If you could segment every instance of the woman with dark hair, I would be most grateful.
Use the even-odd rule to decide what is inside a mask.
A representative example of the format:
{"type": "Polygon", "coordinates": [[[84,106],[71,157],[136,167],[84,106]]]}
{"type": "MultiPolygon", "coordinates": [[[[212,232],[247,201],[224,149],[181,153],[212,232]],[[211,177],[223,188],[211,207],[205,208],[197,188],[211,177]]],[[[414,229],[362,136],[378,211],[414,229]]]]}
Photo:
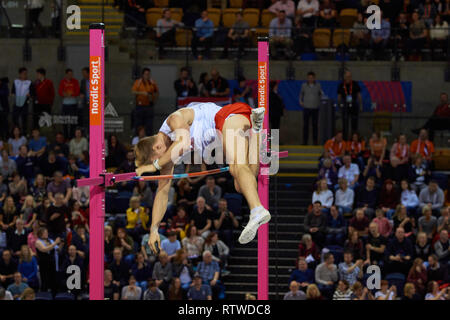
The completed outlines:
{"type": "Polygon", "coordinates": [[[181,179],[175,184],[176,202],[177,206],[181,206],[181,205],[186,207],[187,213],[191,213],[194,205],[196,201],[196,197],[197,193],[195,192],[194,191],[188,179],[181,179]]]}
{"type": "Polygon", "coordinates": [[[6,231],[7,233],[15,227],[16,221],[18,217],[18,211],[13,199],[10,195],[5,200],[3,206],[0,211],[0,230],[2,231],[6,231]]]}
{"type": "Polygon", "coordinates": [[[396,207],[399,203],[400,199],[400,195],[398,192],[391,179],[386,179],[381,189],[380,196],[379,206],[383,211],[389,220],[395,212],[396,207]]]}
{"type": "Polygon", "coordinates": [[[41,291],[47,292],[50,288],[54,294],[56,293],[57,287],[57,283],[56,278],[57,274],[58,256],[57,248],[61,241],[59,237],[54,240],[54,241],[48,237],[48,229],[43,227],[39,229],[37,236],[38,236],[38,239],[36,242],[36,252],[38,261],[41,280],[41,291]]]}
{"type": "Polygon", "coordinates": [[[173,278],[171,283],[169,287],[168,294],[168,300],[183,300],[185,297],[185,295],[182,289],[182,285],[180,279],[181,278],[173,278]]]}
{"type": "Polygon", "coordinates": [[[227,265],[228,258],[229,252],[230,251],[228,247],[224,242],[220,240],[217,233],[213,231],[213,232],[209,233],[209,234],[205,240],[204,248],[205,252],[206,250],[211,252],[212,254],[212,258],[213,260],[218,262],[223,270],[222,269],[222,274],[227,265]]]}
{"type": "Polygon", "coordinates": [[[108,147],[107,151],[108,155],[106,158],[106,168],[114,168],[119,166],[126,158],[126,149],[119,140],[117,136],[115,134],[111,134],[108,138],[108,147]]]}
{"type": "Polygon", "coordinates": [[[132,267],[131,266],[131,271],[134,276],[136,280],[137,285],[141,288],[144,293],[147,288],[148,280],[151,279],[152,275],[152,271],[151,266],[149,262],[145,260],[144,255],[141,253],[137,253],[136,256],[136,261],[132,267]]]}
{"type": "Polygon", "coordinates": [[[351,232],[353,233],[349,233],[349,237],[345,242],[344,246],[344,250],[348,250],[352,252],[355,260],[362,259],[364,258],[364,254],[365,248],[363,242],[360,237],[359,238],[358,232],[351,232]]]}
{"type": "Polygon", "coordinates": [[[280,122],[283,115],[285,106],[283,101],[281,97],[278,93],[278,81],[270,81],[269,86],[269,104],[270,106],[269,111],[270,129],[280,129],[280,122]]]}
{"type": "Polygon", "coordinates": [[[16,126],[14,126],[12,131],[11,138],[8,139],[9,150],[9,154],[12,156],[18,156],[20,147],[27,144],[27,140],[26,137],[22,135],[20,127],[16,126]]]}
{"type": "Polygon", "coordinates": [[[204,239],[200,236],[197,235],[197,229],[194,225],[190,225],[186,233],[187,235],[182,241],[183,248],[185,249],[189,260],[193,262],[197,262],[200,258],[203,251],[204,239]]]}
{"type": "Polygon", "coordinates": [[[40,226],[45,226],[47,219],[48,214],[47,213],[51,205],[51,201],[50,200],[46,195],[42,200],[41,204],[36,208],[36,212],[38,213],[38,217],[37,217],[40,226]]]}
{"type": "Polygon", "coordinates": [[[412,217],[408,217],[406,207],[400,204],[396,207],[396,210],[394,215],[393,216],[394,230],[393,230],[395,234],[396,229],[400,227],[404,229],[406,238],[412,235],[413,235],[413,229],[415,226],[415,219],[412,217]]]}
{"type": "Polygon", "coordinates": [[[134,243],[133,239],[129,234],[128,236],[127,232],[125,228],[118,228],[117,231],[115,239],[115,243],[114,247],[117,248],[117,247],[122,249],[122,251],[124,258],[125,262],[130,266],[132,265],[135,258],[135,255],[133,254],[134,250],[134,243]]]}
{"type": "Polygon", "coordinates": [[[414,261],[412,266],[409,271],[407,278],[407,282],[413,283],[415,286],[416,292],[422,296],[423,297],[425,293],[425,291],[427,280],[427,272],[426,268],[423,264],[423,260],[417,257],[414,261]]]}
{"type": "Polygon", "coordinates": [[[201,73],[199,78],[198,87],[199,96],[202,97],[207,97],[208,95],[208,91],[206,88],[206,86],[209,81],[209,76],[207,72],[202,72],[204,73],[201,73]]]}
{"type": "Polygon", "coordinates": [[[409,144],[407,144],[406,134],[400,134],[397,139],[397,142],[392,145],[390,152],[390,164],[392,168],[392,175],[394,178],[394,180],[398,182],[408,177],[409,164],[410,154],[410,149],[409,144]]]}

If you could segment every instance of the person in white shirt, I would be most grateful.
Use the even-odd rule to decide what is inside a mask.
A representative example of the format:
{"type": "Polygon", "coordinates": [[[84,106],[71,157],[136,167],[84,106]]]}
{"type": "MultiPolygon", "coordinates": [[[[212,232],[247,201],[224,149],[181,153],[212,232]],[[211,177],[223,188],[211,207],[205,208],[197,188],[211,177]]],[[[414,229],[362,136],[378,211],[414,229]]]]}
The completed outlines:
{"type": "Polygon", "coordinates": [[[401,183],[401,190],[402,188],[401,197],[401,204],[405,206],[407,208],[408,216],[412,216],[415,217],[419,204],[419,200],[417,195],[415,191],[412,190],[408,181],[406,180],[402,180],[401,183]]]}
{"type": "Polygon", "coordinates": [[[276,14],[280,11],[283,10],[285,11],[288,18],[293,19],[295,18],[295,5],[294,1],[290,0],[278,0],[269,7],[268,10],[276,14]]]}
{"type": "Polygon", "coordinates": [[[430,36],[431,40],[432,56],[434,57],[436,49],[443,48],[444,48],[445,51],[445,46],[447,42],[447,39],[449,35],[449,31],[448,26],[449,28],[447,21],[443,21],[441,15],[437,14],[435,17],[433,25],[430,28],[430,36]]]}
{"type": "Polygon", "coordinates": [[[341,167],[338,172],[338,178],[346,178],[348,182],[348,186],[353,189],[355,189],[358,185],[358,181],[360,172],[359,169],[358,165],[351,162],[351,156],[346,154],[343,158],[343,160],[344,166],[341,167]]]}
{"type": "Polygon", "coordinates": [[[340,214],[349,213],[353,212],[352,211],[354,200],[354,191],[348,187],[348,183],[346,178],[342,178],[338,180],[339,188],[336,192],[335,199],[336,197],[335,204],[338,208],[340,214]]]}
{"type": "Polygon", "coordinates": [[[376,292],[375,295],[375,299],[378,300],[395,300],[397,296],[397,289],[394,285],[390,287],[389,286],[389,282],[386,280],[382,280],[381,283],[381,290],[376,292]]]}
{"type": "Polygon", "coordinates": [[[319,13],[319,1],[317,0],[300,0],[297,7],[297,15],[301,15],[303,23],[310,27],[315,27],[317,17],[319,13]]]}
{"type": "Polygon", "coordinates": [[[15,79],[13,85],[12,90],[12,94],[14,97],[13,120],[14,125],[19,126],[23,132],[27,132],[27,120],[29,104],[32,94],[32,81],[27,79],[27,69],[23,67],[19,69],[19,75],[18,79],[15,79]],[[20,126],[19,122],[23,122],[20,126]]]}
{"type": "Polygon", "coordinates": [[[312,203],[315,203],[316,201],[320,201],[323,207],[322,211],[326,211],[328,212],[333,203],[334,199],[334,197],[333,192],[328,189],[327,180],[323,179],[319,181],[318,180],[316,192],[315,190],[312,197],[312,203]]]}
{"type": "Polygon", "coordinates": [[[293,55],[292,50],[292,43],[293,43],[291,35],[292,27],[292,21],[286,17],[286,12],[283,10],[279,10],[276,18],[272,19],[269,26],[270,48],[270,54],[271,58],[276,59],[278,58],[278,50],[280,47],[284,49],[283,51],[284,55],[291,56],[293,55]]]}

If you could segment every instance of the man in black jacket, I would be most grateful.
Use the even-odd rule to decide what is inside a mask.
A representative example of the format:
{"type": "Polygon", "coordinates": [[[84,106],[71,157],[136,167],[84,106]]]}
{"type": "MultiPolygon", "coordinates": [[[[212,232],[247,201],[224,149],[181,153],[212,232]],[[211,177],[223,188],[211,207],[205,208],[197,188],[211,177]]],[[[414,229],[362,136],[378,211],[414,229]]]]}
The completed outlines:
{"type": "Polygon", "coordinates": [[[16,220],[16,225],[15,230],[12,230],[9,235],[7,240],[8,246],[11,250],[13,255],[17,256],[20,254],[21,246],[27,244],[27,237],[28,233],[26,231],[24,227],[24,222],[21,218],[16,220]]]}
{"type": "Polygon", "coordinates": [[[325,234],[327,225],[327,218],[322,210],[322,205],[320,201],[316,201],[313,205],[312,212],[308,213],[305,219],[304,224],[305,232],[310,234],[314,242],[321,247],[323,246],[325,238],[325,234]]]}
{"type": "MultiPolygon", "coordinates": [[[[198,94],[198,90],[195,82],[192,78],[189,73],[189,69],[187,67],[183,67],[180,71],[180,78],[176,80],[175,79],[174,86],[176,92],[177,98],[177,99],[180,98],[197,96],[198,94]]],[[[176,105],[178,105],[177,101],[176,100],[176,105]]]]}
{"type": "Polygon", "coordinates": [[[403,274],[407,277],[411,264],[412,257],[413,251],[413,247],[411,241],[405,237],[405,230],[399,226],[395,232],[395,237],[390,241],[388,245],[386,254],[387,258],[387,273],[391,273],[398,272],[403,274]]]}

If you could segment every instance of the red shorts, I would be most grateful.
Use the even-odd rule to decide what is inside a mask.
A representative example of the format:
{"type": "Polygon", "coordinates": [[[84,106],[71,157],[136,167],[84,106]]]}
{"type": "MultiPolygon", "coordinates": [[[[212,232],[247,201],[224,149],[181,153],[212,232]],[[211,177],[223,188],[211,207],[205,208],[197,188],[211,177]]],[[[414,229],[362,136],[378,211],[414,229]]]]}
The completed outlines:
{"type": "Polygon", "coordinates": [[[235,103],[223,106],[216,114],[214,119],[215,121],[215,128],[221,131],[222,131],[223,126],[226,119],[229,115],[234,114],[239,114],[244,115],[249,121],[251,126],[251,121],[250,117],[252,109],[248,104],[240,102],[235,103]]]}

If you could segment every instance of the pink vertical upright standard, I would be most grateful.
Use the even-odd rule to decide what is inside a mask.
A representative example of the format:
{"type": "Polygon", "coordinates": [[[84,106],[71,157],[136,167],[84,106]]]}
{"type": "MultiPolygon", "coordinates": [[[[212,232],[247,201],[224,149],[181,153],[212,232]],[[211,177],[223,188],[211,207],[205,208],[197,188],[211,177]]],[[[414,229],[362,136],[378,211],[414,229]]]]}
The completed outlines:
{"type": "MultiPolygon", "coordinates": [[[[269,75],[269,45],[267,37],[259,37],[258,42],[258,107],[266,107],[265,115],[263,127],[268,133],[269,125],[269,105],[268,101],[269,75]]],[[[269,224],[263,224],[258,231],[258,300],[268,300],[269,282],[269,224]]],[[[262,204],[268,211],[269,207],[269,187],[268,164],[261,164],[260,172],[258,178],[258,193],[262,204]]],[[[267,139],[267,135],[265,135],[265,143],[263,140],[262,144],[267,150],[268,146],[267,139]]]]}
{"type": "MultiPolygon", "coordinates": [[[[89,148],[90,156],[89,160],[90,164],[90,177],[98,177],[105,172],[105,154],[104,131],[104,33],[105,28],[103,23],[90,24],[90,59],[89,63],[90,75],[89,89],[90,99],[90,126],[89,137],[90,143],[89,148]]],[[[104,232],[105,194],[104,186],[98,185],[90,186],[90,205],[89,209],[90,215],[90,254],[89,277],[90,281],[89,286],[89,296],[90,300],[104,300],[104,232]]]]}

